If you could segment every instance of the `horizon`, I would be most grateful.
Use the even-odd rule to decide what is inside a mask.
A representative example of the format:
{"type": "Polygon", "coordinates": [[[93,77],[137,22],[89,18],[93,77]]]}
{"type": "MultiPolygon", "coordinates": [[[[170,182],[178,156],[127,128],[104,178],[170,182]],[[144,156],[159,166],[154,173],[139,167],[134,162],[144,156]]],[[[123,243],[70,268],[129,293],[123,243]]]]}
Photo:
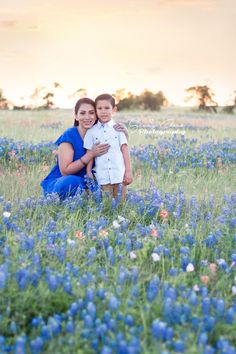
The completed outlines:
{"type": "Polygon", "coordinates": [[[61,106],[68,105],[66,96],[81,88],[86,89],[88,96],[94,97],[103,92],[113,93],[118,89],[124,88],[134,94],[138,94],[146,88],[154,92],[163,91],[169,102],[176,105],[185,106],[186,88],[197,85],[206,85],[212,88],[218,105],[224,105],[236,89],[235,81],[236,73],[236,48],[235,44],[236,28],[235,24],[236,12],[236,4],[234,0],[122,0],[118,3],[112,3],[107,0],[91,0],[89,5],[72,0],[49,0],[43,4],[37,0],[21,0],[20,7],[18,0],[10,0],[0,6],[0,32],[1,36],[0,57],[1,87],[5,97],[14,102],[24,102],[20,97],[28,98],[36,87],[44,86],[49,87],[54,81],[63,84],[65,94],[61,99],[61,106]]]}

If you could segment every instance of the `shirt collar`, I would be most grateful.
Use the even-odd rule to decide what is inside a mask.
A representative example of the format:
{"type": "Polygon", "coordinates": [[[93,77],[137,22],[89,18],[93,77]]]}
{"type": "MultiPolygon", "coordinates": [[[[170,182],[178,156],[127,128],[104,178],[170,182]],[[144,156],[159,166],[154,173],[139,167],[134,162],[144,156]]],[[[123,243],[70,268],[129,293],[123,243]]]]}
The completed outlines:
{"type": "Polygon", "coordinates": [[[109,122],[105,123],[104,124],[99,121],[97,123],[98,128],[104,127],[105,126],[112,127],[115,123],[113,119],[112,118],[109,122]]]}

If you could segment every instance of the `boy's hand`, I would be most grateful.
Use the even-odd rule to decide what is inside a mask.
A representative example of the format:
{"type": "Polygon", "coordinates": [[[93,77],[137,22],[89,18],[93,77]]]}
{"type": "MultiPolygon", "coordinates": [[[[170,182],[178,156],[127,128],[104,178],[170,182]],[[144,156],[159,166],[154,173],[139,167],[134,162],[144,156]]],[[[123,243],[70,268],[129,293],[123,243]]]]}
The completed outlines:
{"type": "Polygon", "coordinates": [[[123,179],[123,183],[124,185],[128,185],[132,183],[133,180],[131,171],[125,171],[125,173],[123,179]]]}
{"type": "Polygon", "coordinates": [[[87,176],[92,179],[94,179],[94,177],[92,173],[93,172],[87,172],[87,176]]]}

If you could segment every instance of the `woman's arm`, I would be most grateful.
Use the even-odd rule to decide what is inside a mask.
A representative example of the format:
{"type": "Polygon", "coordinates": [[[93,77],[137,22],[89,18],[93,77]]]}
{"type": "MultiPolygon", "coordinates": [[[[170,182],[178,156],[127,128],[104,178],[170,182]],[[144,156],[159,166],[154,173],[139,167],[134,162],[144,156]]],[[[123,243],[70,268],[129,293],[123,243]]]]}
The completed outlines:
{"type": "Polygon", "coordinates": [[[119,132],[123,132],[125,135],[128,141],[129,137],[129,134],[127,129],[123,123],[117,123],[114,125],[114,129],[119,132]]]}
{"type": "Polygon", "coordinates": [[[74,154],[74,150],[71,144],[69,143],[64,143],[66,142],[60,144],[58,152],[58,159],[59,167],[60,171],[63,176],[74,174],[80,171],[88,162],[94,158],[94,157],[104,155],[102,154],[108,153],[107,152],[109,148],[109,144],[95,144],[92,149],[92,150],[86,152],[82,157],[75,161],[73,161],[74,154]]]}

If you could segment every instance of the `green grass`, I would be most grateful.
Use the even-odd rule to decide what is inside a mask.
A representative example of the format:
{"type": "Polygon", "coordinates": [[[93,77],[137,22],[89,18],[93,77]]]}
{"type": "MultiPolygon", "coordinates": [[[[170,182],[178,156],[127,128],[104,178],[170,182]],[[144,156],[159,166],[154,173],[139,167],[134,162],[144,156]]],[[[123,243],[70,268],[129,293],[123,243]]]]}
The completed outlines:
{"type": "MultiPolygon", "coordinates": [[[[54,164],[54,156],[49,154],[42,162],[27,164],[12,159],[2,159],[0,169],[0,196],[4,196],[5,201],[0,200],[0,258],[0,264],[9,264],[9,275],[6,288],[0,290],[0,334],[5,336],[8,345],[13,345],[17,338],[26,334],[28,343],[41,334],[41,328],[32,328],[31,320],[40,315],[49,326],[55,313],[64,316],[60,333],[44,344],[43,353],[93,353],[88,332],[81,336],[85,328],[81,312],[73,318],[77,328],[73,334],[66,331],[66,321],[71,320],[67,312],[72,302],[86,298],[87,287],[93,288],[95,292],[101,288],[107,292],[104,300],[93,299],[97,309],[97,318],[102,319],[104,314],[109,308],[109,299],[113,295],[120,299],[119,312],[125,316],[131,314],[137,327],[130,327],[121,320],[117,320],[115,311],[110,313],[117,326],[115,331],[109,330],[104,337],[115,342],[117,332],[122,332],[127,343],[133,336],[140,338],[143,353],[175,352],[172,342],[155,340],[151,333],[152,320],[163,320],[164,288],[166,284],[178,293],[172,305],[180,308],[189,304],[188,294],[196,284],[202,288],[201,275],[209,276],[208,297],[212,302],[224,298],[226,309],[232,307],[235,299],[232,293],[235,271],[230,269],[231,257],[235,250],[234,202],[224,201],[224,196],[230,197],[236,190],[236,164],[226,164],[211,170],[205,168],[180,168],[178,173],[171,167],[166,170],[162,167],[166,160],[164,154],[157,170],[150,169],[150,161],[133,160],[134,181],[129,188],[135,202],[129,201],[113,209],[110,199],[98,205],[85,196],[62,205],[55,201],[44,201],[40,183],[54,164]],[[182,187],[187,202],[179,220],[171,210],[166,221],[160,218],[160,209],[167,208],[169,197],[164,194],[175,195],[179,204],[179,191],[182,187]],[[15,278],[18,270],[37,273],[34,256],[39,254],[42,273],[35,287],[29,281],[21,291],[15,278]],[[49,270],[70,282],[73,290],[69,295],[64,289],[64,283],[54,292],[49,290],[46,275],[49,270]],[[136,298],[132,297],[131,290],[134,285],[129,277],[123,284],[119,283],[119,276],[122,266],[131,274],[135,265],[139,268],[139,276],[137,286],[139,293],[136,298]],[[160,277],[159,292],[153,302],[148,302],[146,296],[147,286],[154,276],[160,277]],[[189,248],[189,262],[194,263],[195,270],[190,273],[182,270],[182,259],[181,250],[184,246],[189,248]],[[128,219],[127,228],[116,230],[112,224],[120,215],[128,219]],[[156,190],[160,191],[165,204],[151,214],[150,209],[157,201],[156,190]],[[206,237],[216,234],[218,238],[214,247],[207,247],[206,237]],[[94,277],[85,287],[79,278],[88,272],[94,277]],[[12,205],[11,216],[6,222],[2,215],[10,201],[12,205]],[[130,239],[137,258],[132,260],[126,248],[130,239]],[[97,254],[92,262],[88,264],[88,254],[95,246],[97,254]],[[106,243],[112,248],[115,256],[115,264],[110,261],[106,243]],[[160,254],[161,260],[153,263],[151,255],[156,248],[160,254]],[[228,265],[227,272],[218,265],[219,259],[224,259],[228,265]],[[229,220],[222,224],[216,218],[230,214],[229,220]],[[209,267],[210,263],[217,263],[217,273],[213,274],[209,267]],[[85,237],[77,240],[76,230],[82,230],[85,237]],[[208,205],[211,194],[215,197],[213,209],[208,205]],[[159,236],[154,238],[149,231],[156,228],[159,236]],[[61,259],[57,252],[61,249],[67,251],[61,259]],[[102,278],[99,272],[101,268],[106,271],[106,277],[102,278]],[[190,202],[195,195],[199,208],[190,202]],[[34,240],[34,245],[31,249],[27,249],[27,243],[34,240]],[[17,324],[16,332],[10,329],[13,321],[17,324]],[[196,227],[191,226],[191,220],[196,216],[196,227]],[[135,332],[140,325],[144,327],[142,333],[135,332]],[[170,252],[170,256],[163,254],[162,247],[170,252]],[[6,256],[6,246],[10,246],[10,255],[6,256]],[[169,273],[173,267],[177,272],[175,276],[169,273]],[[101,229],[107,232],[106,236],[98,234],[101,229]],[[79,268],[71,272],[68,265],[79,268]],[[88,220],[91,224],[85,229],[88,220]],[[122,236],[121,242],[116,241],[122,236]],[[211,214],[208,220],[207,213],[211,214]]],[[[150,112],[117,113],[117,120],[126,123],[129,128],[129,140],[131,148],[149,144],[158,145],[161,140],[170,138],[173,127],[163,133],[163,125],[181,125],[187,139],[197,139],[197,144],[235,138],[235,115],[211,114],[205,115],[185,109],[168,108],[156,113],[150,112]],[[151,135],[141,127],[134,126],[137,122],[143,125],[153,124],[159,127],[151,135]]],[[[0,111],[0,135],[16,141],[38,143],[42,141],[55,141],[60,134],[73,123],[73,113],[67,109],[47,111],[0,111]]],[[[173,341],[182,340],[186,345],[185,354],[197,354],[202,352],[197,340],[205,321],[201,308],[202,296],[197,293],[198,303],[190,307],[190,319],[194,316],[198,317],[201,324],[196,330],[191,329],[191,321],[182,316],[179,323],[167,324],[174,329],[173,341]]],[[[212,304],[210,315],[217,319],[216,324],[208,334],[208,344],[214,348],[221,335],[235,347],[236,314],[232,324],[227,324],[224,318],[217,318],[216,311],[212,304]]],[[[89,330],[92,340],[96,337],[94,327],[89,330]]],[[[105,339],[98,344],[100,353],[105,339]]],[[[32,351],[27,343],[27,353],[32,351]]]]}

